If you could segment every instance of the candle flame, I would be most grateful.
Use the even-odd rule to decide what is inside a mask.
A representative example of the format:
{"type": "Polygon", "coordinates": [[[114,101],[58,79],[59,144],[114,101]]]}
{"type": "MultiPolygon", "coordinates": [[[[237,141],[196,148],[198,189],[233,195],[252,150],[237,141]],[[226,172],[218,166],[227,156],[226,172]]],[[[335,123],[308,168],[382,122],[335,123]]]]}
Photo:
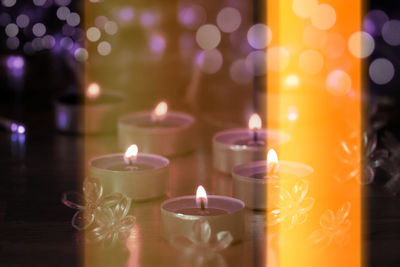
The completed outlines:
{"type": "Polygon", "coordinates": [[[92,100],[98,98],[100,94],[101,90],[99,84],[95,83],[91,83],[88,87],[86,93],[87,97],[92,100]]]}
{"type": "Polygon", "coordinates": [[[253,113],[250,118],[248,124],[248,126],[250,130],[257,130],[261,129],[262,125],[262,122],[260,117],[257,113],[253,113]]]}
{"type": "Polygon", "coordinates": [[[163,120],[166,116],[168,110],[168,106],[166,102],[165,101],[161,101],[160,104],[159,102],[153,111],[152,114],[152,120],[154,121],[158,121],[163,120]]]}
{"type": "Polygon", "coordinates": [[[207,194],[203,186],[199,185],[196,192],[196,201],[197,207],[201,208],[203,202],[204,208],[207,208],[208,201],[207,194]]]}
{"type": "Polygon", "coordinates": [[[268,175],[272,175],[276,174],[279,170],[278,158],[277,154],[274,149],[270,149],[268,152],[267,157],[267,169],[268,175]]]}
{"type": "Polygon", "coordinates": [[[137,157],[138,152],[138,148],[137,145],[133,144],[134,145],[129,146],[126,151],[124,157],[124,159],[127,164],[131,164],[137,157]]]}

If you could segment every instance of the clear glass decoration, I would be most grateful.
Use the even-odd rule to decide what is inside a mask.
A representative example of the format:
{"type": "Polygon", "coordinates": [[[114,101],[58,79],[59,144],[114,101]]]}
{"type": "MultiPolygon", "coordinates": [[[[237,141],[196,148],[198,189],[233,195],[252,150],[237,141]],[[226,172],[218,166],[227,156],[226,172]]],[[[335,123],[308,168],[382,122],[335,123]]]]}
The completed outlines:
{"type": "Polygon", "coordinates": [[[223,258],[218,252],[228,247],[233,242],[233,238],[229,231],[222,231],[217,233],[216,236],[215,242],[211,242],[212,238],[212,230],[208,221],[204,219],[200,219],[195,222],[193,226],[193,237],[177,236],[171,237],[170,244],[177,249],[183,251],[188,257],[190,262],[190,266],[226,266],[225,260],[223,258]]]}
{"type": "Polygon", "coordinates": [[[362,136],[362,147],[358,145],[354,145],[354,141],[355,133],[350,134],[348,137],[344,138],[338,144],[336,153],[337,159],[341,161],[343,167],[337,169],[336,173],[333,174],[334,178],[340,183],[344,183],[355,178],[360,184],[369,184],[373,182],[375,175],[376,169],[381,166],[387,157],[388,153],[386,150],[381,149],[377,150],[377,138],[376,133],[370,133],[364,132],[362,136]],[[362,164],[362,153],[364,153],[367,164],[362,164]],[[361,167],[361,173],[359,172],[361,167]]]}
{"type": "Polygon", "coordinates": [[[83,194],[72,192],[63,193],[62,202],[68,207],[79,210],[74,215],[72,219],[72,226],[78,230],[86,230],[86,237],[89,242],[102,242],[106,247],[111,246],[118,241],[125,241],[129,236],[129,232],[135,224],[135,217],[128,214],[131,203],[131,199],[123,194],[115,192],[103,197],[103,187],[98,179],[91,178],[85,180],[83,184],[83,194]]]}
{"type": "Polygon", "coordinates": [[[382,165],[383,170],[387,172],[390,177],[384,186],[390,193],[397,196],[400,192],[400,144],[398,140],[390,133],[386,132],[382,138],[382,142],[384,146],[388,149],[388,156],[386,161],[382,165]]]}
{"type": "Polygon", "coordinates": [[[351,223],[348,218],[351,208],[351,202],[345,202],[335,213],[330,209],[326,210],[320,217],[320,228],[316,230],[309,236],[309,240],[311,241],[313,245],[319,246],[319,249],[324,249],[330,246],[333,242],[339,246],[344,246],[348,242],[350,238],[349,233],[351,227],[351,223]]]}
{"type": "Polygon", "coordinates": [[[267,216],[268,220],[268,225],[274,225],[280,223],[284,223],[287,227],[291,228],[298,224],[302,224],[306,222],[308,216],[307,214],[312,208],[314,204],[314,198],[307,196],[309,185],[308,181],[303,180],[299,180],[292,188],[291,192],[282,187],[279,188],[279,197],[271,199],[275,208],[268,212],[267,216]]]}

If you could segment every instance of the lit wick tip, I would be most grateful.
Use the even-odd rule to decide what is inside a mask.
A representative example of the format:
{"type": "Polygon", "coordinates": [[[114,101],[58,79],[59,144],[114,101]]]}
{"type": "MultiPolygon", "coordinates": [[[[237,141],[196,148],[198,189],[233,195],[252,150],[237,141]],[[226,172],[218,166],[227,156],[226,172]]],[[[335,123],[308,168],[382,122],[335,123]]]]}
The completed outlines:
{"type": "Polygon", "coordinates": [[[162,120],[166,117],[168,109],[168,106],[166,102],[165,101],[161,101],[160,104],[159,102],[153,111],[152,114],[152,121],[157,122],[162,120]]]}
{"type": "Polygon", "coordinates": [[[270,149],[268,152],[267,157],[267,171],[268,175],[276,175],[279,171],[279,167],[278,158],[277,154],[274,149],[270,149]]]}
{"type": "Polygon", "coordinates": [[[261,129],[262,125],[261,117],[256,113],[253,113],[249,119],[248,126],[248,127],[252,132],[253,130],[253,140],[255,143],[258,142],[258,135],[257,131],[261,129]]]}
{"type": "Polygon", "coordinates": [[[205,211],[207,207],[208,201],[207,194],[203,186],[199,185],[196,192],[196,203],[199,208],[203,211],[205,211]]]}
{"type": "Polygon", "coordinates": [[[124,155],[124,159],[125,163],[131,166],[136,159],[138,154],[138,149],[137,145],[133,144],[134,145],[129,146],[124,155]]]}

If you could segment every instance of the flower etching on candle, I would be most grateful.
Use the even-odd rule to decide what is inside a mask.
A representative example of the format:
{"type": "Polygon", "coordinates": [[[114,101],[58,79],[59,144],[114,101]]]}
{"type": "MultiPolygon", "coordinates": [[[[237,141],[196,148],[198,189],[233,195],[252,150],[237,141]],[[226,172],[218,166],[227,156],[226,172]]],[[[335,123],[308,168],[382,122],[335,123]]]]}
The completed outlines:
{"type": "Polygon", "coordinates": [[[350,237],[349,232],[351,227],[351,223],[348,218],[351,208],[351,202],[346,202],[337,210],[336,214],[330,209],[326,210],[321,216],[320,221],[320,228],[316,230],[310,235],[308,239],[313,243],[311,244],[320,246],[320,249],[324,249],[331,245],[333,242],[339,246],[344,246],[348,242],[350,237]]]}
{"type": "Polygon", "coordinates": [[[223,258],[218,252],[228,247],[233,242],[233,238],[229,231],[223,231],[216,233],[216,242],[210,242],[212,234],[212,230],[210,225],[206,219],[199,219],[193,225],[193,231],[194,235],[190,238],[183,236],[172,236],[170,239],[170,244],[177,249],[183,251],[188,256],[189,266],[226,266],[225,260],[223,258]]]}
{"type": "Polygon", "coordinates": [[[272,203],[273,201],[274,208],[268,212],[267,218],[268,222],[267,221],[268,225],[274,225],[280,223],[284,223],[290,228],[294,227],[297,224],[303,224],[307,219],[307,214],[312,208],[314,204],[314,199],[307,196],[309,186],[307,181],[301,180],[295,184],[290,192],[281,186],[279,189],[279,197],[271,199],[272,203]]]}
{"type": "Polygon", "coordinates": [[[71,208],[79,210],[74,215],[72,219],[72,226],[78,230],[87,230],[87,241],[96,242],[104,241],[104,246],[111,246],[118,240],[125,241],[129,234],[130,229],[134,226],[135,221],[135,217],[128,214],[130,207],[131,199],[120,193],[115,192],[103,197],[103,187],[98,179],[91,178],[85,180],[83,186],[83,194],[72,192],[63,193],[62,200],[63,204],[71,208]]]}
{"type": "Polygon", "coordinates": [[[338,145],[336,154],[338,159],[343,164],[343,168],[338,169],[336,173],[333,174],[334,178],[340,183],[346,182],[355,178],[360,184],[368,184],[373,182],[376,169],[382,165],[389,153],[385,150],[377,150],[377,138],[376,134],[364,132],[362,136],[362,149],[360,149],[360,145],[357,145],[355,137],[358,134],[353,133],[346,138],[340,141],[338,145]],[[362,165],[362,153],[364,153],[368,164],[362,165]],[[362,173],[359,172],[362,167],[362,173]]]}

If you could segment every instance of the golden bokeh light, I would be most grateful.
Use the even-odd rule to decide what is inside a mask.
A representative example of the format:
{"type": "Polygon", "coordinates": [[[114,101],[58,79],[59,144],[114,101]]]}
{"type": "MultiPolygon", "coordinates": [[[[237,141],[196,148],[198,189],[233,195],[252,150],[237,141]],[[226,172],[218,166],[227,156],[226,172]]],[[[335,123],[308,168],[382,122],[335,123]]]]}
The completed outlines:
{"type": "Polygon", "coordinates": [[[325,4],[321,4],[314,8],[312,12],[311,19],[312,25],[319,29],[324,30],[330,29],[335,24],[336,20],[336,14],[335,10],[331,5],[325,4]]]}
{"type": "Polygon", "coordinates": [[[316,50],[314,50],[310,49],[303,52],[299,57],[299,66],[305,73],[310,74],[316,74],[320,72],[323,67],[324,63],[324,59],[321,53],[316,50]]]}

